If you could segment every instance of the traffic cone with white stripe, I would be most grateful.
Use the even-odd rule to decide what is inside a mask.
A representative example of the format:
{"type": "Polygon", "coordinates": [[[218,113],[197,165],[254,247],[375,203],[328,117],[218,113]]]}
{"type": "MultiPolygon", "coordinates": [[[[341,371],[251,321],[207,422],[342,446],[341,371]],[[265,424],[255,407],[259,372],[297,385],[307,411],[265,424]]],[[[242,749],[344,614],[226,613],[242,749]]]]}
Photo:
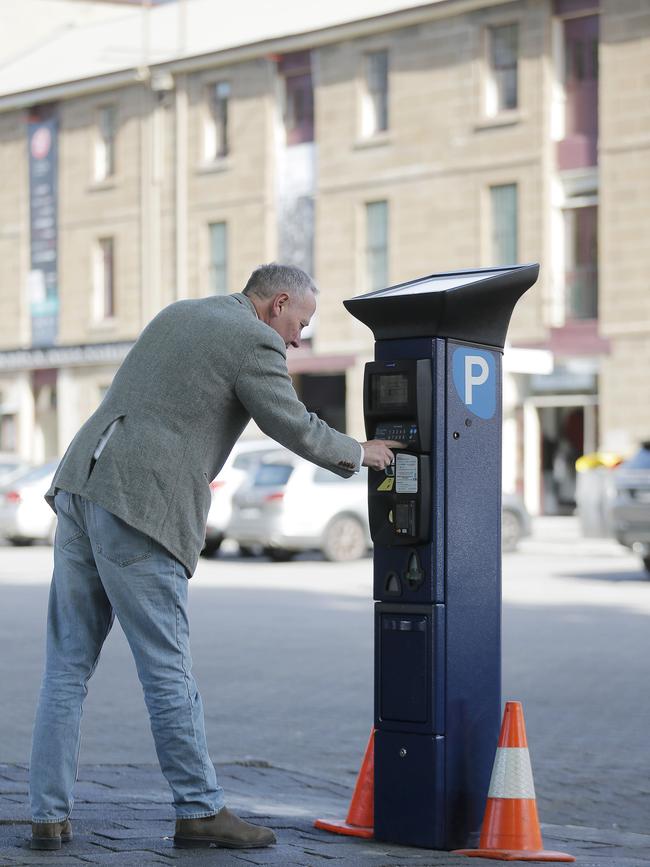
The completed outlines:
{"type": "Polygon", "coordinates": [[[522,706],[520,702],[507,702],[493,768],[479,846],[477,850],[456,850],[456,854],[510,861],[549,861],[570,862],[575,861],[575,857],[564,853],[544,850],[537,810],[532,772],[526,736],[522,706]]]}

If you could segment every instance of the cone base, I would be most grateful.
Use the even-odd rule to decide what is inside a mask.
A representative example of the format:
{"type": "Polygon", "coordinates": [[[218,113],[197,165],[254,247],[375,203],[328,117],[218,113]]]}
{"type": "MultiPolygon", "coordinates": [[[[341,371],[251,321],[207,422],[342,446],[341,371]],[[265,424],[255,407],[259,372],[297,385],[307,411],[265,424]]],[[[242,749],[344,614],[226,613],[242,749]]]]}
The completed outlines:
{"type": "Polygon", "coordinates": [[[523,850],[475,849],[473,850],[453,850],[451,854],[457,854],[469,857],[491,858],[495,860],[512,861],[536,861],[573,862],[576,860],[574,856],[564,853],[553,851],[541,850],[535,851],[523,850]]]}
{"type": "Polygon", "coordinates": [[[319,819],[314,822],[314,827],[323,830],[343,835],[371,839],[374,835],[374,828],[361,826],[352,825],[342,820],[327,820],[319,819]]]}

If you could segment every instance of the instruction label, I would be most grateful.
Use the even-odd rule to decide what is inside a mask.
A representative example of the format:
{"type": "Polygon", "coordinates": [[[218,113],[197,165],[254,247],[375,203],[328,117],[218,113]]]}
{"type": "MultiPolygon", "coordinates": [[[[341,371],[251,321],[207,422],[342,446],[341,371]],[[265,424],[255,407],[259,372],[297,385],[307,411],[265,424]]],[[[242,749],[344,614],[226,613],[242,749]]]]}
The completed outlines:
{"type": "Polygon", "coordinates": [[[395,467],[396,493],[417,493],[418,489],[418,459],[416,455],[402,454],[397,453],[395,457],[395,467]]]}

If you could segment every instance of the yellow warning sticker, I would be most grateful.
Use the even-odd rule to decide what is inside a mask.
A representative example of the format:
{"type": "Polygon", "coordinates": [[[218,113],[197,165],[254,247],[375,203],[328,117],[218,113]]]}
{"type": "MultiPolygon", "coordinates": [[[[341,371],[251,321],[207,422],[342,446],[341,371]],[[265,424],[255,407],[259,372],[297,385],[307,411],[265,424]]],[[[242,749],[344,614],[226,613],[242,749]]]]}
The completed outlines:
{"type": "Polygon", "coordinates": [[[394,477],[386,477],[380,484],[377,489],[377,491],[392,491],[393,489],[395,480],[394,477]]]}

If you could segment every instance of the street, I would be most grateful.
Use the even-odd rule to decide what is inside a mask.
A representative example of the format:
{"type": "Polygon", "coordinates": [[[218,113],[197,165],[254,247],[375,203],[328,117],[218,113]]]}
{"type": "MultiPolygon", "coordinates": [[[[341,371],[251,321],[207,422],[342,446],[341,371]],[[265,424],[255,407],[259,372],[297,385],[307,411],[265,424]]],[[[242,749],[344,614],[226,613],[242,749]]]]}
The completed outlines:
{"type": "MultiPolygon", "coordinates": [[[[537,519],[533,534],[516,553],[503,556],[503,698],[523,701],[541,821],[646,832],[650,807],[650,761],[647,746],[650,711],[647,670],[650,651],[650,585],[636,558],[610,541],[581,539],[575,519],[537,519]]],[[[349,784],[354,781],[372,723],[373,628],[370,559],[337,566],[307,555],[285,565],[238,557],[227,551],[214,560],[201,560],[190,589],[194,669],[203,697],[211,755],[219,763],[252,758],[349,784]]],[[[51,548],[0,548],[0,660],[2,683],[0,762],[28,762],[31,727],[41,671],[51,548]]],[[[81,763],[152,763],[156,761],[141,691],[126,641],[116,624],[106,645],[85,704],[81,763]]]]}

